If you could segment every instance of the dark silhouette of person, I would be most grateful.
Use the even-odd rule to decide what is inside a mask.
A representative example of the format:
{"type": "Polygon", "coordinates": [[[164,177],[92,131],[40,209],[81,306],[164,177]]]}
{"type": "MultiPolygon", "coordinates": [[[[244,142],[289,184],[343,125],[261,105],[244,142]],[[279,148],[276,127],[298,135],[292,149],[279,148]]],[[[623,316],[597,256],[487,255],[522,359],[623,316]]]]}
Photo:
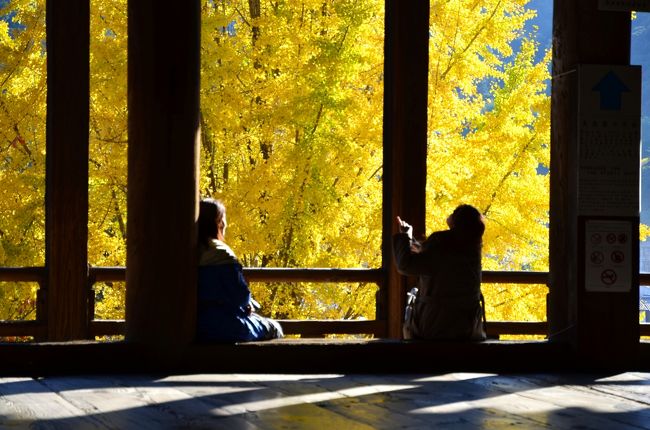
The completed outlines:
{"type": "Polygon", "coordinates": [[[481,270],[482,238],[485,228],[484,217],[477,209],[469,205],[459,205],[447,219],[449,230],[439,231],[433,233],[421,243],[413,239],[411,225],[397,217],[399,232],[393,236],[393,249],[395,264],[400,274],[418,276],[418,289],[411,312],[412,316],[404,325],[404,339],[456,340],[484,340],[486,336],[484,326],[485,319],[483,301],[481,290],[481,270]]]}

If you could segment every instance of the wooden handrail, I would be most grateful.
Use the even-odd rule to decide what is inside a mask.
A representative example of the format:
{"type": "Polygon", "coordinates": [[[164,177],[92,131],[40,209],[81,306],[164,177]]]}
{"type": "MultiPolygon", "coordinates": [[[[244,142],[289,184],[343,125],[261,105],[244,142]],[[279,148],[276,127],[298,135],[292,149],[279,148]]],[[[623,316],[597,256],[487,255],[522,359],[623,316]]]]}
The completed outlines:
{"type": "Polygon", "coordinates": [[[89,270],[89,275],[93,284],[95,282],[110,281],[117,282],[126,280],[126,268],[123,266],[91,266],[89,270]]]}
{"type": "Polygon", "coordinates": [[[523,284],[541,284],[546,285],[548,282],[549,272],[505,271],[482,271],[482,283],[500,283],[523,284]]]}
{"type": "MultiPolygon", "coordinates": [[[[381,283],[385,277],[382,269],[283,268],[244,268],[244,273],[249,282],[366,282],[381,283]]],[[[380,320],[281,320],[288,334],[299,334],[305,336],[321,336],[335,333],[344,334],[373,334],[380,337],[385,335],[385,322],[380,320]]],[[[549,272],[499,271],[482,271],[482,283],[531,284],[547,285],[549,272]]],[[[532,334],[543,335],[547,333],[547,322],[487,321],[488,335],[493,336],[503,334],[521,335],[532,334]]],[[[46,269],[42,267],[0,267],[0,281],[17,282],[44,282],[46,277],[46,269]]],[[[0,336],[42,336],[46,330],[45,324],[37,321],[0,321],[0,336]]],[[[122,266],[89,267],[90,284],[105,281],[124,281],[126,277],[126,268],[122,266]]],[[[124,320],[95,320],[90,323],[92,336],[116,335],[125,334],[125,324],[124,320]]],[[[640,324],[640,332],[642,336],[650,336],[650,324],[640,324]]],[[[650,274],[639,274],[640,285],[650,285],[650,274]]]]}
{"type": "MultiPolygon", "coordinates": [[[[382,281],[384,276],[384,270],[379,268],[368,269],[308,268],[260,268],[244,267],[244,274],[249,282],[373,282],[378,283],[382,281]]],[[[482,276],[483,283],[543,284],[547,284],[548,272],[506,271],[483,271],[482,276]]],[[[90,276],[96,281],[125,281],[126,268],[122,266],[112,267],[90,267],[90,276]]],[[[647,279],[650,285],[650,274],[647,279]]]]}
{"type": "MultiPolygon", "coordinates": [[[[319,268],[300,269],[286,268],[247,268],[243,269],[246,279],[251,282],[373,282],[377,283],[382,281],[383,277],[383,269],[341,269],[319,268]]],[[[106,281],[124,281],[126,277],[126,268],[121,266],[119,267],[90,267],[90,276],[95,282],[106,281]]]]}
{"type": "MultiPolygon", "coordinates": [[[[385,321],[379,320],[279,320],[285,333],[289,335],[300,335],[310,337],[317,337],[332,334],[371,334],[377,337],[384,337],[386,329],[385,321]]],[[[488,321],[487,326],[488,336],[496,336],[501,334],[520,335],[546,335],[548,330],[547,322],[499,321],[488,321]]],[[[124,334],[125,326],[124,320],[94,320],[91,325],[91,332],[93,336],[116,335],[124,334]]]]}
{"type": "Polygon", "coordinates": [[[244,268],[244,274],[248,281],[253,282],[370,282],[379,283],[383,281],[384,273],[383,269],[340,269],[318,268],[301,269],[281,268],[244,268]]]}
{"type": "MultiPolygon", "coordinates": [[[[301,335],[309,337],[317,337],[329,334],[372,334],[378,337],[384,337],[386,324],[381,320],[279,320],[286,335],[301,335]]],[[[117,335],[121,335],[125,333],[125,320],[94,320],[91,324],[91,334],[94,336],[117,335]]]]}
{"type": "MultiPolygon", "coordinates": [[[[382,269],[328,269],[258,268],[244,268],[245,276],[252,282],[295,282],[299,281],[342,282],[346,281],[357,282],[380,282],[383,275],[382,269]]],[[[483,283],[548,284],[548,272],[508,271],[493,271],[487,270],[482,273],[483,283]]],[[[45,267],[0,267],[0,281],[32,282],[40,282],[44,280],[46,271],[45,267]]],[[[90,278],[95,282],[106,281],[124,281],[126,277],[126,268],[122,266],[94,266],[89,269],[90,278]]],[[[640,285],[650,285],[650,273],[639,273],[640,285]]]]}
{"type": "Polygon", "coordinates": [[[0,281],[9,282],[36,282],[41,283],[45,281],[46,275],[46,271],[45,267],[0,267],[0,281]]]}
{"type": "MultiPolygon", "coordinates": [[[[385,337],[385,321],[379,320],[279,320],[286,334],[291,335],[297,334],[308,337],[321,336],[329,334],[372,334],[377,337],[385,337]]],[[[509,335],[548,335],[548,322],[508,321],[488,321],[486,325],[488,336],[509,335]]],[[[93,336],[120,335],[125,333],[125,320],[94,320],[91,325],[91,332],[93,336]]],[[[640,336],[650,336],[650,324],[640,324],[640,336]]]]}
{"type": "Polygon", "coordinates": [[[516,321],[487,321],[486,326],[487,336],[512,335],[548,335],[548,323],[544,321],[540,322],[516,321]]]}
{"type": "Polygon", "coordinates": [[[46,335],[47,327],[43,322],[33,321],[0,321],[0,337],[19,336],[31,336],[35,338],[42,338],[46,335]]]}
{"type": "Polygon", "coordinates": [[[103,336],[124,335],[126,332],[126,324],[125,320],[92,320],[90,326],[90,334],[94,337],[99,336],[103,336]]]}
{"type": "Polygon", "coordinates": [[[386,321],[380,320],[279,320],[285,334],[297,334],[308,337],[314,337],[323,336],[329,334],[371,334],[377,337],[386,337],[386,321]]]}
{"type": "Polygon", "coordinates": [[[650,286],[650,273],[640,273],[639,276],[639,281],[640,285],[646,286],[650,286]]]}

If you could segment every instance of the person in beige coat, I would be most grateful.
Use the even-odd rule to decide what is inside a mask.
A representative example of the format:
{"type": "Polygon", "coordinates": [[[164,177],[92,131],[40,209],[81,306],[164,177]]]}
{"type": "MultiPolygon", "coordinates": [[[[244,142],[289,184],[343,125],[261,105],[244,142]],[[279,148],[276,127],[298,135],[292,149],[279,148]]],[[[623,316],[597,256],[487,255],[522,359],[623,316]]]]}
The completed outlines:
{"type": "Polygon", "coordinates": [[[459,205],[447,219],[449,230],[435,232],[421,243],[413,239],[411,225],[397,217],[399,232],[393,236],[393,250],[396,267],[400,274],[418,277],[418,288],[411,311],[411,317],[404,322],[404,339],[453,340],[484,340],[486,336],[484,326],[485,320],[483,298],[481,291],[481,272],[482,238],[485,228],[484,217],[477,209],[469,205],[459,205]]]}

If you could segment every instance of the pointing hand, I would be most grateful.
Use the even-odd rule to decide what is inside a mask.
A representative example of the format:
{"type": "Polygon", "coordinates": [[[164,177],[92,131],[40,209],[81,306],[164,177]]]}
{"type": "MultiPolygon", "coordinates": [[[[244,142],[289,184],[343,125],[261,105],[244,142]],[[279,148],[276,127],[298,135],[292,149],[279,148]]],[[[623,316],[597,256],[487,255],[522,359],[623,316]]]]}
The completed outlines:
{"type": "Polygon", "coordinates": [[[412,233],[413,229],[411,225],[404,221],[398,216],[397,215],[396,220],[398,224],[399,231],[402,233],[407,233],[408,237],[412,239],[412,233]]]}

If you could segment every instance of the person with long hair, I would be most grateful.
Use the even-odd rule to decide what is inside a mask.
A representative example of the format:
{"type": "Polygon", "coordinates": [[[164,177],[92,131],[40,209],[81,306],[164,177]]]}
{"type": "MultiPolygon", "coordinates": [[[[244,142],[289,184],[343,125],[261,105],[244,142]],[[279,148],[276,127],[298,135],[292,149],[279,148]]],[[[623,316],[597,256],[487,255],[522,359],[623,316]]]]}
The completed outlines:
{"type": "Polygon", "coordinates": [[[485,321],[483,297],[481,291],[481,272],[482,238],[485,229],[484,216],[473,206],[463,204],[457,207],[447,219],[448,230],[434,232],[421,243],[413,239],[412,226],[397,217],[398,232],[393,237],[393,254],[398,272],[405,275],[418,277],[418,288],[411,293],[413,304],[410,310],[412,316],[405,322],[403,333],[405,339],[456,340],[484,340],[486,337],[484,325],[485,321]]]}
{"type": "Polygon", "coordinates": [[[243,275],[242,267],[231,248],[224,242],[227,224],[225,207],[221,200],[209,199],[200,200],[198,227],[199,259],[197,302],[197,341],[231,342],[264,340],[283,337],[282,328],[277,321],[260,316],[256,311],[260,306],[252,297],[248,284],[243,275]]]}

